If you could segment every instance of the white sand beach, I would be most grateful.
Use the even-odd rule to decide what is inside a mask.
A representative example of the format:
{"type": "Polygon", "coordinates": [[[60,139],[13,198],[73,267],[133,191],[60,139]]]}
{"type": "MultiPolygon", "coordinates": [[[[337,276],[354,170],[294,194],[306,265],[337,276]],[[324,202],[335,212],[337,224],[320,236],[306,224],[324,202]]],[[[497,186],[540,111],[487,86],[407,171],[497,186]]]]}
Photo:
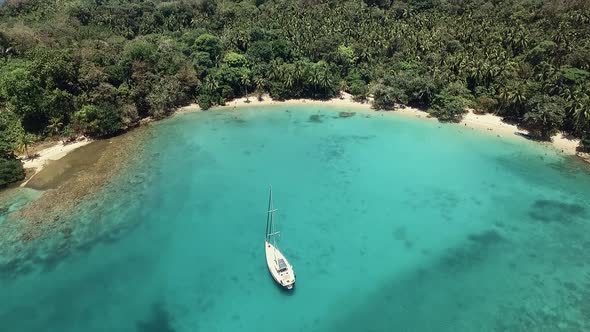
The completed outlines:
{"type": "Polygon", "coordinates": [[[67,144],[59,143],[55,145],[37,152],[37,156],[31,159],[27,159],[23,161],[23,168],[34,168],[37,172],[41,170],[45,164],[49,161],[57,160],[63,157],[72,151],[82,146],[89,144],[92,140],[85,138],[80,140],[72,143],[67,144]]]}
{"type": "Polygon", "coordinates": [[[84,138],[75,142],[66,144],[62,143],[61,142],[57,144],[41,150],[37,152],[35,158],[25,159],[23,157],[23,167],[26,169],[33,169],[34,173],[26,181],[21,184],[21,186],[25,186],[28,181],[32,179],[35,175],[39,173],[48,162],[58,160],[80,147],[84,146],[92,142],[92,140],[84,138]]]}

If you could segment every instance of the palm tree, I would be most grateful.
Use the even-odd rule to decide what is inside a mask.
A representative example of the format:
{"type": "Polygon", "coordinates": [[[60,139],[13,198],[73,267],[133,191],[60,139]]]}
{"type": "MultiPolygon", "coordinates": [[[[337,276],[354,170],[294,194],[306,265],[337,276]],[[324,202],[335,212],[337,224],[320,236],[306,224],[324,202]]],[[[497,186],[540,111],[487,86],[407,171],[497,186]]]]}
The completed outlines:
{"type": "Polygon", "coordinates": [[[518,107],[524,105],[527,99],[524,93],[521,92],[523,91],[518,90],[514,90],[509,96],[509,100],[511,104],[518,107]]]}
{"type": "Polygon", "coordinates": [[[28,149],[29,145],[33,142],[33,140],[32,136],[24,131],[18,136],[17,147],[20,153],[24,152],[27,159],[31,158],[30,157],[28,149]]]}
{"type": "Polygon", "coordinates": [[[303,63],[298,61],[298,62],[295,63],[293,72],[293,76],[294,80],[298,83],[301,81],[305,74],[305,68],[303,63]]]}
{"type": "Polygon", "coordinates": [[[579,94],[575,95],[572,106],[574,121],[575,121],[574,125],[576,130],[580,133],[590,130],[590,97],[584,93],[579,94]]]}
{"type": "Polygon", "coordinates": [[[308,78],[309,83],[312,85],[314,93],[314,97],[315,96],[318,85],[320,84],[321,76],[319,69],[317,65],[315,65],[311,67],[311,69],[308,78]]]}
{"type": "Polygon", "coordinates": [[[286,87],[291,88],[293,87],[294,83],[294,75],[291,64],[287,66],[285,66],[283,73],[283,77],[286,87]]]}
{"type": "Polygon", "coordinates": [[[266,86],[266,80],[265,78],[261,76],[258,76],[254,78],[254,82],[256,86],[256,89],[260,92],[264,91],[264,90],[266,86]]]}
{"type": "Polygon", "coordinates": [[[319,83],[322,90],[325,94],[328,91],[325,91],[333,85],[331,74],[329,68],[326,67],[328,66],[324,66],[320,72],[319,83]]]}
{"type": "Polygon", "coordinates": [[[501,101],[504,106],[505,106],[508,104],[510,97],[510,92],[508,88],[504,87],[503,86],[500,90],[499,95],[501,101]]]}
{"type": "Polygon", "coordinates": [[[246,97],[246,102],[249,102],[248,95],[247,87],[251,84],[251,81],[249,76],[248,73],[245,72],[241,74],[240,80],[241,84],[244,88],[244,93],[246,97]]]}
{"type": "Polygon", "coordinates": [[[51,118],[48,127],[50,130],[52,135],[56,135],[59,134],[60,131],[63,126],[63,123],[61,118],[51,118]]]}
{"type": "Polygon", "coordinates": [[[273,81],[280,79],[282,75],[282,63],[280,62],[275,59],[274,59],[270,61],[270,68],[269,79],[273,81]]]}
{"type": "Polygon", "coordinates": [[[210,74],[211,75],[206,76],[204,80],[205,86],[207,88],[209,92],[213,92],[217,90],[218,86],[218,84],[214,77],[210,74]]]}

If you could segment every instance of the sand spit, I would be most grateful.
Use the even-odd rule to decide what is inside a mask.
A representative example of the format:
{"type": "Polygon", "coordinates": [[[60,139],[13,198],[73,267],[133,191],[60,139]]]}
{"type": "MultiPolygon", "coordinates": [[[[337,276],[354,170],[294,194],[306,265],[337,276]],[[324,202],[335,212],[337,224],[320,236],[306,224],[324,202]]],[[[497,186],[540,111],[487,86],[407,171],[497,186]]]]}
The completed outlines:
{"type": "Polygon", "coordinates": [[[20,232],[21,240],[29,241],[43,234],[47,228],[54,228],[64,220],[63,215],[71,212],[81,201],[102,188],[113,179],[126,164],[132,160],[129,156],[135,155],[144,140],[146,130],[139,128],[123,135],[105,140],[95,141],[72,151],[62,158],[47,165],[33,178],[25,185],[30,188],[44,190],[41,196],[10,217],[7,221],[19,223],[22,228],[20,232]]]}

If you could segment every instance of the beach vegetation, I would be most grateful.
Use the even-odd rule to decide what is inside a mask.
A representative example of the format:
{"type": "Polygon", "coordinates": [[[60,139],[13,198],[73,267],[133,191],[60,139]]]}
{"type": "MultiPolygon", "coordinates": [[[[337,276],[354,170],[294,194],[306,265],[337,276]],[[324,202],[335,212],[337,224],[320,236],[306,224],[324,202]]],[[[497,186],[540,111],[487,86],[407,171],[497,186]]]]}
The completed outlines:
{"type": "MultiPolygon", "coordinates": [[[[8,111],[0,109],[0,187],[4,187],[8,184],[24,179],[25,173],[21,161],[17,159],[14,153],[16,149],[16,138],[18,134],[14,133],[14,128],[10,128],[12,124],[10,123],[6,117],[8,111]]],[[[19,130],[20,133],[24,132],[19,130]]]]}
{"type": "Polygon", "coordinates": [[[582,137],[580,146],[578,150],[582,152],[589,153],[590,153],[590,133],[587,133],[582,137]]]}
{"type": "Polygon", "coordinates": [[[23,180],[25,176],[24,170],[21,161],[14,158],[8,158],[0,157],[0,188],[4,187],[8,184],[18,181],[23,180]]]}
{"type": "Polygon", "coordinates": [[[467,94],[465,94],[465,88],[459,83],[452,83],[447,88],[443,89],[440,93],[435,95],[431,106],[427,112],[443,122],[460,122],[463,116],[467,112],[466,108],[472,105],[467,94]]]}
{"type": "Polygon", "coordinates": [[[532,137],[542,140],[550,140],[551,136],[558,132],[559,129],[563,124],[565,117],[564,105],[565,103],[561,97],[536,96],[529,101],[528,104],[530,110],[524,115],[522,126],[527,129],[532,137]]]}
{"type": "Polygon", "coordinates": [[[121,115],[119,111],[111,108],[92,105],[85,105],[79,111],[74,114],[73,119],[74,127],[86,135],[99,138],[112,136],[118,133],[123,128],[121,115]]]}

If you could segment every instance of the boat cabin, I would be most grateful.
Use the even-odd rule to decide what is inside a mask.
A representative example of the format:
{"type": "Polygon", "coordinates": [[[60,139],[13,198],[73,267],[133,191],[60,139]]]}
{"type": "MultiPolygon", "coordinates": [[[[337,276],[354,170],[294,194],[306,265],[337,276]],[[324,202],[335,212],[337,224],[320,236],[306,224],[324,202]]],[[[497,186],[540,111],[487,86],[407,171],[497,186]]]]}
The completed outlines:
{"type": "Polygon", "coordinates": [[[285,259],[279,258],[278,261],[278,272],[283,272],[287,271],[288,268],[284,260],[285,259]]]}

